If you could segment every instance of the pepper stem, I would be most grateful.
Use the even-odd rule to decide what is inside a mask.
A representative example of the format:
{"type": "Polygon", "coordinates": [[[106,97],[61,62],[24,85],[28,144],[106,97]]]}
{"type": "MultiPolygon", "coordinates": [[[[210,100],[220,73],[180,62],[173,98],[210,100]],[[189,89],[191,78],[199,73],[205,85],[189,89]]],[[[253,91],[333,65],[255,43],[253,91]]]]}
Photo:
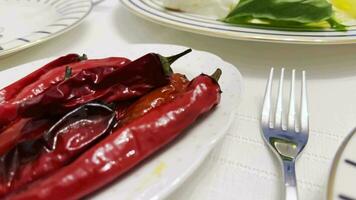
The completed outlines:
{"type": "Polygon", "coordinates": [[[188,49],[183,52],[179,53],[179,54],[168,57],[167,58],[167,59],[169,63],[170,64],[174,63],[176,60],[185,55],[193,51],[191,50],[193,49],[188,49]]]}
{"type": "Polygon", "coordinates": [[[162,64],[163,69],[166,75],[169,75],[173,73],[173,71],[170,66],[172,64],[178,59],[187,54],[193,51],[191,50],[193,49],[188,49],[183,52],[179,53],[179,54],[168,57],[166,57],[159,55],[157,56],[159,57],[162,64]]]}
{"type": "Polygon", "coordinates": [[[83,56],[79,56],[78,60],[81,61],[89,59],[88,58],[86,54],[81,55],[83,56]]]}
{"type": "Polygon", "coordinates": [[[72,68],[71,68],[68,66],[66,66],[65,70],[65,74],[64,78],[67,79],[71,77],[72,73],[72,68]]]}
{"type": "Polygon", "coordinates": [[[210,77],[216,81],[217,82],[218,82],[222,74],[222,70],[220,68],[216,69],[216,70],[210,77]]]}

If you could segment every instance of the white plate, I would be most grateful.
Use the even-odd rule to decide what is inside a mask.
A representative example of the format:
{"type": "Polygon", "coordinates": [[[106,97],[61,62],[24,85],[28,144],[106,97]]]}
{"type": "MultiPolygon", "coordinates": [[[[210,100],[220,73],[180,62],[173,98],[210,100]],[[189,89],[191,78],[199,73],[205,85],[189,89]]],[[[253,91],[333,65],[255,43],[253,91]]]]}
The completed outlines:
{"type": "MultiPolygon", "coordinates": [[[[127,176],[122,177],[110,186],[90,197],[90,199],[108,199],[133,200],[162,199],[179,186],[197,168],[219,140],[224,136],[232,122],[239,103],[242,87],[242,82],[240,72],[232,65],[225,62],[217,56],[206,52],[193,50],[193,52],[180,59],[172,66],[174,71],[184,73],[190,78],[194,77],[202,73],[212,74],[218,66],[223,72],[221,79],[219,81],[223,92],[221,102],[218,107],[188,130],[184,136],[166,149],[144,163],[135,169],[127,176]]],[[[114,47],[100,50],[87,51],[77,53],[87,53],[90,58],[96,58],[112,56],[124,56],[133,59],[137,58],[149,52],[156,52],[162,55],[173,55],[188,48],[184,47],[169,45],[160,45],[148,44],[142,45],[124,46],[118,49],[114,47]]],[[[45,59],[7,70],[0,73],[0,87],[3,87],[32,71],[51,59],[45,59]]]]}
{"type": "Polygon", "coordinates": [[[356,189],[355,191],[356,185],[356,128],[344,141],[340,147],[335,157],[333,165],[329,179],[328,192],[328,200],[356,200],[356,189]]]}
{"type": "Polygon", "coordinates": [[[287,43],[316,44],[333,44],[356,43],[356,20],[348,22],[350,26],[349,31],[343,32],[331,30],[313,31],[286,31],[282,29],[278,30],[261,29],[245,26],[233,25],[221,22],[213,18],[186,13],[175,12],[163,8],[162,5],[161,0],[120,0],[129,10],[145,19],[174,28],[191,32],[217,37],[233,39],[287,43]]]}
{"type": "Polygon", "coordinates": [[[75,27],[88,15],[91,10],[93,5],[91,0],[0,0],[0,56],[2,56],[22,50],[40,43],[59,35],[75,27]]]}

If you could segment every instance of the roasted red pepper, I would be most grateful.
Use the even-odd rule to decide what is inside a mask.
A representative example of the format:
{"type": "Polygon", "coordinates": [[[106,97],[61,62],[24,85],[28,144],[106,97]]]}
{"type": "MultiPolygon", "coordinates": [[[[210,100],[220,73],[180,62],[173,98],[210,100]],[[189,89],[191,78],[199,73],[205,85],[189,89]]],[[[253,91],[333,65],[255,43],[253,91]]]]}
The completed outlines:
{"type": "Polygon", "coordinates": [[[86,55],[80,56],[76,54],[68,54],[50,62],[37,70],[31,73],[25,77],[9,85],[1,90],[0,91],[0,103],[7,101],[10,101],[15,97],[27,86],[31,84],[37,80],[43,75],[51,71],[64,65],[67,65],[75,63],[86,59],[86,55]]]}
{"type": "MultiPolygon", "coordinates": [[[[20,146],[30,142],[32,144],[37,144],[42,143],[34,140],[42,140],[38,136],[46,136],[46,142],[36,146],[39,154],[36,159],[25,163],[19,160],[28,160],[22,155],[17,155],[17,162],[21,163],[11,172],[15,174],[13,179],[7,179],[4,177],[0,184],[0,197],[9,192],[15,190],[23,185],[30,183],[66,165],[70,162],[80,153],[88,148],[96,141],[98,137],[103,135],[106,131],[97,130],[91,134],[87,134],[94,128],[102,127],[108,127],[110,120],[110,112],[98,112],[101,110],[110,111],[110,108],[91,103],[83,106],[70,112],[52,127],[50,131],[44,134],[48,129],[49,122],[45,120],[31,120],[27,119],[20,123],[24,128],[23,122],[27,127],[32,127],[32,130],[24,129],[27,130],[24,135],[28,141],[20,144],[20,146]],[[73,148],[71,142],[76,138],[76,144],[81,148],[73,148]],[[58,144],[53,144],[47,140],[53,141],[55,137],[59,138],[58,144]],[[45,144],[50,145],[47,149],[43,148],[45,144]],[[78,121],[84,121],[87,123],[78,123],[78,121]],[[91,109],[91,113],[87,113],[89,108],[91,109]],[[64,134],[62,131],[65,127],[66,131],[64,134]],[[29,136],[29,132],[35,132],[29,136]],[[73,128],[73,124],[77,125],[73,128]]],[[[143,115],[149,111],[165,103],[172,101],[176,96],[185,91],[189,83],[188,79],[183,74],[172,74],[168,85],[156,89],[142,97],[129,106],[129,102],[115,106],[115,111],[117,126],[125,124],[143,115]]],[[[9,135],[2,133],[0,137],[9,135]]],[[[2,143],[0,138],[0,148],[2,143]]],[[[2,152],[1,155],[6,152],[2,152]]]]}
{"type": "Polygon", "coordinates": [[[0,114],[7,112],[6,117],[0,117],[0,128],[3,127],[11,121],[13,121],[18,117],[17,109],[18,105],[44,93],[48,89],[55,86],[64,80],[65,72],[66,68],[70,67],[72,75],[76,75],[83,70],[88,69],[100,67],[112,67],[110,68],[120,67],[129,63],[131,61],[127,59],[119,57],[111,57],[102,59],[82,60],[79,62],[65,63],[64,65],[56,66],[50,68],[46,66],[53,66],[48,64],[34,72],[38,72],[25,77],[19,81],[3,89],[4,99],[5,101],[0,102],[0,114]],[[17,89],[16,94],[13,94],[15,89],[17,89]]]}
{"type": "Polygon", "coordinates": [[[151,110],[156,107],[173,100],[176,96],[185,91],[190,81],[183,75],[178,73],[174,73],[170,78],[170,82],[168,85],[158,88],[137,100],[127,109],[125,116],[120,123],[125,124],[143,115],[151,110]]]}
{"type": "Polygon", "coordinates": [[[105,102],[120,101],[138,97],[155,88],[166,84],[168,80],[168,74],[172,73],[169,65],[180,57],[192,50],[188,50],[173,57],[166,58],[157,54],[148,54],[128,64],[117,67],[99,67],[81,70],[79,73],[63,81],[56,85],[51,86],[46,90],[39,94],[18,102],[3,102],[0,106],[0,125],[5,125],[18,117],[34,117],[66,111],[78,106],[94,100],[100,100],[105,102]]]}
{"type": "MultiPolygon", "coordinates": [[[[220,88],[215,80],[206,75],[201,75],[191,81],[186,91],[182,93],[170,102],[153,109],[149,112],[115,131],[83,154],[71,164],[65,167],[48,177],[40,180],[17,192],[7,197],[9,199],[18,200],[22,199],[27,200],[38,199],[78,199],[104,186],[132,168],[150,155],[158,150],[178,136],[200,116],[210,110],[220,102],[220,88]]],[[[218,70],[215,75],[221,73],[218,70]]]]}
{"type": "Polygon", "coordinates": [[[0,162],[0,190],[0,197],[11,191],[15,190],[24,185],[47,175],[56,170],[66,165],[72,161],[81,153],[89,148],[99,139],[111,131],[113,126],[116,122],[116,116],[115,111],[107,106],[95,103],[90,103],[78,108],[69,113],[59,121],[45,134],[42,137],[20,143],[16,147],[6,154],[1,157],[2,163],[0,162]]]}
{"type": "MultiPolygon", "coordinates": [[[[15,102],[20,102],[26,99],[32,98],[42,92],[46,90],[51,86],[55,85],[64,80],[66,67],[70,67],[72,75],[78,74],[81,70],[97,67],[119,67],[127,64],[132,61],[125,58],[119,57],[112,57],[101,59],[97,59],[85,60],[86,56],[79,57],[77,54],[70,54],[60,58],[46,65],[22,79],[8,86],[2,90],[4,95],[6,93],[6,103],[15,102]],[[18,90],[16,94],[12,94],[14,90],[18,90]]],[[[40,136],[49,128],[58,117],[54,119],[49,119],[47,118],[43,119],[21,118],[15,120],[2,131],[0,135],[0,155],[2,155],[10,149],[17,143],[21,142],[24,138],[28,138],[28,136],[40,136]]]]}
{"type": "Polygon", "coordinates": [[[7,152],[16,145],[16,144],[28,139],[33,139],[37,138],[45,133],[54,123],[56,118],[54,119],[44,119],[22,118],[13,123],[3,131],[0,135],[0,156],[7,152]]]}
{"type": "Polygon", "coordinates": [[[79,62],[63,65],[54,69],[53,69],[37,78],[38,79],[28,84],[18,92],[14,101],[18,101],[20,102],[38,95],[48,89],[49,87],[57,84],[64,80],[66,67],[69,67],[71,70],[71,75],[73,76],[82,71],[82,70],[100,67],[103,68],[109,67],[113,67],[113,68],[122,66],[127,64],[131,62],[129,59],[120,57],[108,57],[110,58],[97,59],[83,60],[79,62]]]}
{"type": "MultiPolygon", "coordinates": [[[[10,103],[7,102],[0,104],[0,112],[9,113],[14,112],[15,116],[22,115],[19,117],[40,117],[46,114],[51,113],[61,114],[85,103],[95,100],[100,100],[109,103],[116,101],[121,101],[141,96],[155,87],[163,85],[167,82],[167,74],[171,74],[170,64],[180,57],[191,51],[191,49],[172,57],[165,58],[157,54],[148,54],[129,64],[125,65],[123,64],[130,62],[126,59],[122,58],[110,58],[98,60],[90,60],[78,62],[71,65],[74,69],[75,75],[64,81],[56,85],[50,85],[55,82],[64,78],[64,73],[57,70],[48,73],[44,75],[44,79],[34,83],[34,88],[43,84],[49,86],[44,92],[35,96],[30,91],[29,95],[20,102],[10,103]]],[[[31,119],[17,119],[13,124],[6,128],[0,136],[0,155],[11,149],[16,143],[20,142],[29,135],[40,135],[53,123],[45,124],[32,132],[24,135],[23,126],[29,122],[25,122],[31,119]]],[[[0,115],[0,121],[11,120],[5,115],[0,115]]],[[[57,69],[64,70],[64,66],[57,69]]],[[[52,118],[58,119],[58,117],[49,116],[52,118]]],[[[43,119],[49,119],[45,115],[43,119]]]]}
{"type": "MultiPolygon", "coordinates": [[[[93,125],[99,125],[104,124],[104,127],[107,127],[108,117],[102,114],[100,115],[97,108],[104,109],[98,104],[87,104],[69,113],[53,126],[50,131],[44,134],[48,129],[48,127],[51,123],[47,120],[34,120],[28,119],[22,120],[18,123],[18,127],[13,127],[0,135],[0,147],[4,147],[4,151],[0,153],[2,155],[8,151],[10,145],[12,147],[17,144],[6,144],[6,142],[14,142],[13,137],[24,137],[20,142],[20,147],[29,142],[32,144],[37,144],[42,143],[34,140],[40,140],[39,136],[47,135],[47,142],[42,145],[38,145],[34,148],[39,148],[37,159],[24,163],[19,160],[29,160],[18,154],[16,162],[22,163],[17,165],[17,169],[13,169],[12,173],[15,174],[13,179],[7,179],[4,177],[0,183],[0,197],[5,194],[18,188],[25,184],[30,183],[66,165],[74,159],[78,154],[86,149],[94,143],[105,131],[96,131],[91,134],[85,134],[79,137],[80,134],[91,132],[93,125]],[[56,144],[44,150],[44,144],[49,144],[48,140],[52,140],[57,134],[60,141],[56,144]],[[76,143],[79,144],[80,148],[70,148],[73,138],[77,139],[76,143]],[[83,114],[88,108],[92,109],[92,114],[83,114]],[[57,127],[62,127],[69,131],[63,133],[59,133],[61,129],[57,127]],[[13,130],[19,127],[25,132],[17,132],[13,130]],[[78,122],[79,120],[88,122],[80,124],[78,122]],[[10,133],[16,133],[12,138],[10,133]],[[70,124],[77,124],[74,128],[70,124]],[[93,121],[93,113],[96,116],[93,121]],[[23,140],[29,140],[23,143],[23,140]],[[5,140],[1,140],[2,136],[5,140]],[[13,140],[6,140],[8,138],[13,140]]],[[[156,89],[142,97],[130,106],[128,103],[120,103],[120,105],[115,106],[117,126],[125,124],[143,115],[152,109],[173,100],[179,94],[185,91],[189,82],[185,76],[181,74],[172,74],[168,85],[156,89]]],[[[110,111],[110,108],[105,109],[110,111]]]]}

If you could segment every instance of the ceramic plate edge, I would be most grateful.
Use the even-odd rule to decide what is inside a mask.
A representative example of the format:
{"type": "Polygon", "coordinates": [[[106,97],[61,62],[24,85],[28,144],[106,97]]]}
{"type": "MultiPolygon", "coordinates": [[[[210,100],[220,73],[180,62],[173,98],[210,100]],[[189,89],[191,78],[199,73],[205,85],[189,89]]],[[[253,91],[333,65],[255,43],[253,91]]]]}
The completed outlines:
{"type": "Polygon", "coordinates": [[[87,0],[90,2],[90,6],[87,12],[80,18],[74,23],[67,27],[59,31],[48,36],[37,40],[30,43],[19,46],[16,46],[12,48],[6,50],[0,51],[0,58],[7,55],[10,55],[19,51],[25,50],[26,49],[43,43],[60,35],[71,30],[81,24],[88,15],[89,15],[93,8],[93,3],[91,0],[87,0]]]}
{"type": "Polygon", "coordinates": [[[346,147],[350,141],[355,135],[356,137],[356,129],[355,127],[343,141],[338,148],[338,149],[333,159],[333,163],[330,170],[329,177],[327,185],[327,191],[326,196],[328,200],[335,200],[333,199],[334,195],[334,183],[336,174],[341,157],[346,147]]]}
{"type": "Polygon", "coordinates": [[[269,36],[269,39],[262,36],[252,36],[253,34],[247,37],[247,34],[242,34],[245,36],[236,36],[232,34],[224,33],[222,32],[218,34],[210,31],[205,31],[203,32],[190,27],[189,25],[181,24],[177,26],[165,20],[160,17],[154,16],[148,16],[139,12],[130,5],[124,2],[127,0],[119,0],[125,8],[141,18],[146,20],[160,25],[164,24],[164,26],[183,31],[186,31],[197,34],[228,39],[236,39],[244,41],[249,41],[264,42],[275,43],[298,44],[308,44],[313,45],[311,44],[326,45],[347,44],[351,44],[356,43],[356,39],[344,39],[336,40],[328,39],[330,40],[324,39],[296,39],[278,38],[278,36],[269,36]]]}

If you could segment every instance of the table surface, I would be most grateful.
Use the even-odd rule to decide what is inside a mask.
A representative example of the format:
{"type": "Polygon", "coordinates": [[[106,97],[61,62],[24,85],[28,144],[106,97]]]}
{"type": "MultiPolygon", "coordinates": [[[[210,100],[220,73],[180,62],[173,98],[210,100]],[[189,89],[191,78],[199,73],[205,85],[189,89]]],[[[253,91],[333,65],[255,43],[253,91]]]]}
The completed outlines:
{"type": "Polygon", "coordinates": [[[87,49],[94,49],[109,48],[114,45],[122,45],[140,43],[164,43],[181,45],[214,53],[237,67],[244,77],[244,93],[235,122],[224,139],[217,146],[201,166],[181,187],[168,197],[168,199],[262,199],[266,200],[283,199],[282,177],[280,167],[278,162],[263,143],[260,133],[259,122],[259,115],[267,77],[270,67],[280,68],[284,67],[289,71],[293,68],[307,70],[309,96],[310,120],[310,140],[303,156],[298,160],[297,171],[300,199],[325,199],[328,176],[334,154],[345,136],[354,128],[356,116],[356,61],[355,57],[356,45],[335,45],[329,46],[277,44],[242,41],[214,38],[171,29],[142,19],[130,13],[116,0],[107,0],[93,8],[92,12],[80,26],[52,40],[0,60],[0,70],[16,66],[39,59],[61,55],[71,52],[81,53],[87,49]]]}

